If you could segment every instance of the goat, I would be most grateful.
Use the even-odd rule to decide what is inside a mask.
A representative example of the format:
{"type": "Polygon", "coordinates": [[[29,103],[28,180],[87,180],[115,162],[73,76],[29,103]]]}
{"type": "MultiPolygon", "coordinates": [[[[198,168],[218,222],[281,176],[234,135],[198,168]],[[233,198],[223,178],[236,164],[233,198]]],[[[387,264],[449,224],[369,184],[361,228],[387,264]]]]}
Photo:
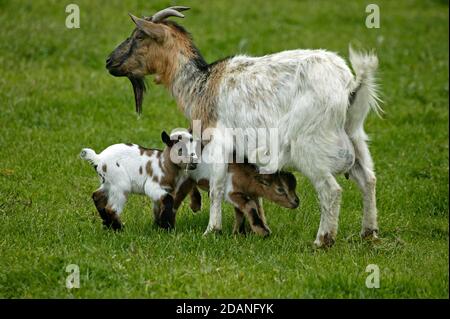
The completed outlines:
{"type": "MultiPolygon", "coordinates": [[[[240,128],[250,130],[274,128],[278,130],[277,142],[282,147],[271,157],[280,159],[269,169],[293,168],[308,177],[318,193],[321,211],[320,225],[314,243],[317,247],[331,246],[336,238],[342,190],[334,177],[339,174],[348,174],[357,184],[363,195],[364,205],[361,236],[377,238],[378,230],[375,189],[376,181],[373,162],[368,147],[363,125],[369,110],[380,111],[375,75],[378,65],[378,58],[373,54],[363,54],[355,52],[350,48],[350,60],[355,76],[342,58],[334,53],[323,50],[290,50],[259,57],[239,55],[208,64],[194,44],[191,36],[184,28],[166,18],[171,16],[184,17],[180,12],[187,7],[173,7],[159,12],[153,16],[143,19],[130,15],[136,26],[130,37],[118,46],[108,57],[106,67],[113,76],[127,76],[132,82],[135,94],[136,110],[141,113],[145,75],[154,75],[156,83],[162,84],[171,92],[184,115],[191,121],[200,120],[204,128],[216,128],[210,146],[217,152],[224,150],[225,156],[230,155],[234,150],[227,128],[240,128]]],[[[227,164],[218,162],[213,165],[211,184],[211,198],[210,219],[205,234],[222,229],[221,204],[225,191],[227,164]]],[[[241,155],[250,157],[257,149],[246,149],[241,155]]],[[[258,167],[264,164],[257,162],[258,167]]]]}
{"type": "MultiPolygon", "coordinates": [[[[228,174],[225,189],[225,200],[233,205],[235,213],[234,233],[245,233],[244,214],[247,218],[251,228],[254,232],[262,236],[268,236],[271,232],[268,226],[262,204],[263,197],[271,201],[284,207],[294,209],[299,206],[299,199],[296,193],[296,180],[293,174],[286,172],[278,172],[274,174],[259,174],[257,169],[254,165],[247,163],[231,163],[228,167],[228,174]]],[[[191,206],[196,210],[201,207],[201,198],[196,187],[209,191],[209,180],[212,178],[211,173],[211,165],[200,162],[195,169],[188,172],[189,178],[179,187],[174,195],[174,210],[177,210],[187,194],[191,193],[191,206]]]]}
{"type": "Polygon", "coordinates": [[[172,194],[186,179],[185,171],[196,167],[195,143],[183,143],[180,136],[188,139],[192,136],[186,132],[173,132],[170,136],[163,130],[161,137],[166,146],[163,150],[145,148],[135,144],[113,144],[97,155],[94,150],[85,147],[80,154],[81,158],[90,162],[96,171],[101,181],[101,186],[92,194],[92,198],[105,226],[119,231],[122,227],[120,216],[126,203],[129,194],[144,194],[152,199],[155,223],[164,228],[172,228],[175,224],[175,219],[173,213],[173,198],[172,194]],[[177,162],[172,160],[174,145],[177,145],[179,157],[177,162]],[[185,148],[183,154],[181,146],[185,148]],[[178,138],[178,143],[173,141],[178,138]]]}

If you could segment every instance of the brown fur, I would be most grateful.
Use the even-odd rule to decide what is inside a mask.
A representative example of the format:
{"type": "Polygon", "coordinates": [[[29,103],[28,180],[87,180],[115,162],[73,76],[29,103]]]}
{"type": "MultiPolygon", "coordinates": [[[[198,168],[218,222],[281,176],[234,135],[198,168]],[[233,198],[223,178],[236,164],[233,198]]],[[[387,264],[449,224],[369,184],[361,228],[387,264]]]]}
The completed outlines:
{"type": "Polygon", "coordinates": [[[176,177],[179,173],[180,169],[177,165],[172,162],[170,158],[170,148],[166,147],[162,154],[163,159],[159,161],[159,165],[163,162],[161,169],[162,169],[165,175],[161,178],[160,183],[161,185],[169,188],[174,191],[176,185],[174,183],[176,179],[176,177]]]}
{"type": "Polygon", "coordinates": [[[153,176],[152,162],[153,161],[149,160],[146,165],[146,171],[148,175],[149,176],[153,176]]]}
{"type": "Polygon", "coordinates": [[[143,147],[139,145],[138,147],[140,152],[140,154],[141,156],[145,154],[146,155],[150,157],[151,156],[152,156],[155,151],[157,152],[161,152],[158,150],[154,149],[150,149],[143,147]]]}
{"type": "Polygon", "coordinates": [[[190,207],[193,212],[197,212],[201,210],[201,204],[202,206],[201,199],[201,195],[197,187],[194,187],[191,192],[190,195],[190,201],[191,199],[190,207]]]}
{"type": "Polygon", "coordinates": [[[102,190],[98,190],[92,194],[92,198],[97,209],[103,221],[103,225],[114,230],[122,230],[123,226],[118,215],[116,213],[108,204],[108,198],[105,192],[101,191],[102,190]]]}
{"type": "MultiPolygon", "coordinates": [[[[258,212],[258,208],[259,208],[257,203],[258,199],[250,197],[246,194],[238,192],[234,192],[228,195],[230,199],[238,210],[244,213],[248,220],[253,231],[258,234],[264,236],[269,236],[270,232],[269,228],[263,222],[258,212]]],[[[235,223],[234,229],[238,230],[242,228],[242,219],[240,216],[236,216],[241,224],[235,223]]]]}
{"type": "Polygon", "coordinates": [[[235,207],[234,209],[235,211],[235,221],[233,231],[234,234],[245,234],[246,232],[244,216],[244,214],[240,209],[235,207]]]}
{"type": "Polygon", "coordinates": [[[164,34],[164,39],[158,41],[147,36],[145,36],[143,31],[137,29],[132,33],[132,38],[141,43],[133,53],[132,57],[127,60],[123,67],[122,72],[132,74],[136,77],[143,77],[148,74],[156,74],[155,80],[158,84],[162,84],[169,89],[181,64],[179,59],[190,59],[194,54],[190,47],[191,43],[189,38],[175,27],[169,21],[157,24],[164,34]]]}
{"type": "Polygon", "coordinates": [[[190,195],[190,207],[193,212],[198,212],[201,208],[201,195],[197,188],[198,184],[196,184],[194,180],[188,179],[182,183],[176,191],[174,195],[174,210],[177,211],[181,204],[188,194],[190,195]]]}
{"type": "Polygon", "coordinates": [[[201,189],[208,191],[209,189],[209,181],[205,179],[200,179],[197,184],[201,189]]]}
{"type": "MultiPolygon", "coordinates": [[[[266,236],[270,234],[270,229],[268,228],[264,211],[262,204],[262,196],[285,207],[294,208],[298,206],[298,198],[295,193],[296,185],[295,177],[291,174],[282,172],[280,173],[263,175],[258,173],[256,167],[250,164],[242,164],[230,163],[228,169],[232,176],[233,192],[228,195],[235,208],[235,219],[234,232],[245,233],[244,214],[249,221],[251,229],[259,235],[266,236]],[[278,193],[277,188],[282,188],[284,192],[282,195],[278,193]]],[[[174,208],[176,210],[187,195],[191,193],[191,207],[201,203],[201,200],[193,193],[197,191],[196,186],[204,190],[209,191],[209,182],[206,180],[199,180],[196,184],[193,180],[188,179],[180,187],[175,195],[174,208]]]]}
{"type": "Polygon", "coordinates": [[[172,195],[168,194],[163,197],[160,201],[158,205],[158,210],[154,211],[155,215],[155,222],[158,226],[167,229],[175,228],[176,212],[174,209],[174,200],[172,195]]]}
{"type": "Polygon", "coordinates": [[[216,64],[211,69],[205,91],[204,91],[203,95],[199,96],[196,104],[192,106],[191,116],[191,120],[200,120],[203,128],[215,127],[217,122],[217,109],[215,106],[218,93],[219,86],[226,68],[226,61],[221,61],[216,64]]]}
{"type": "Polygon", "coordinates": [[[174,92],[174,83],[184,66],[190,63],[198,66],[197,83],[198,87],[194,88],[194,96],[176,96],[179,108],[184,112],[188,107],[192,108],[190,114],[191,120],[201,120],[202,128],[215,127],[217,120],[216,101],[219,86],[227,64],[225,60],[209,65],[205,62],[196,48],[189,33],[172,21],[165,21],[158,23],[147,22],[134,30],[129,40],[125,40],[108,58],[113,62],[107,67],[114,76],[127,76],[131,78],[143,78],[147,75],[154,74],[156,83],[164,85],[169,91],[174,92]],[[158,38],[152,37],[145,33],[145,24],[159,35],[158,38]]]}

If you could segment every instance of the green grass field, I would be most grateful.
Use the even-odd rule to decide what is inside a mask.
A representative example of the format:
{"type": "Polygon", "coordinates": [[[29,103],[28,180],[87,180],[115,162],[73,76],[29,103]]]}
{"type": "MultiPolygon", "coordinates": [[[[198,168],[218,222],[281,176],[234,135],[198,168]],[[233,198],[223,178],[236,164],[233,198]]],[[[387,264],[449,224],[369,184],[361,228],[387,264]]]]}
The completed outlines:
{"type": "Polygon", "coordinates": [[[381,7],[381,29],[366,29],[365,22],[367,1],[224,1],[97,1],[77,0],[81,13],[81,29],[65,28],[65,1],[0,1],[0,298],[219,298],[223,297],[276,298],[449,298],[448,141],[448,1],[373,1],[381,7]],[[205,193],[202,213],[192,214],[186,202],[179,213],[175,232],[165,232],[154,227],[150,200],[144,197],[131,197],[123,215],[126,229],[120,233],[104,230],[91,199],[91,194],[98,186],[97,175],[78,157],[81,147],[91,147],[99,151],[112,143],[132,142],[151,147],[162,147],[160,131],[189,125],[170,95],[150,80],[142,118],[135,116],[132,89],[127,79],[110,77],[104,66],[105,59],[115,46],[131,33],[133,26],[127,14],[150,15],[157,10],[174,3],[192,6],[182,23],[193,35],[208,62],[237,53],[260,55],[293,48],[326,48],[348,58],[348,43],[358,48],[376,49],[380,60],[380,77],[386,114],[382,120],[371,114],[366,123],[378,177],[377,188],[381,242],[376,245],[359,239],[362,201],[356,186],[342,177],[338,179],[344,190],[338,238],[335,246],[328,250],[313,250],[312,245],[319,223],[319,207],[314,190],[306,178],[296,173],[301,204],[295,212],[266,202],[267,217],[274,235],[265,240],[254,235],[232,236],[233,213],[230,206],[225,204],[223,234],[204,238],[202,234],[208,222],[209,203],[205,193]],[[80,266],[80,289],[65,288],[66,267],[69,263],[80,266]],[[369,263],[380,267],[380,289],[368,289],[365,284],[369,263]]]}

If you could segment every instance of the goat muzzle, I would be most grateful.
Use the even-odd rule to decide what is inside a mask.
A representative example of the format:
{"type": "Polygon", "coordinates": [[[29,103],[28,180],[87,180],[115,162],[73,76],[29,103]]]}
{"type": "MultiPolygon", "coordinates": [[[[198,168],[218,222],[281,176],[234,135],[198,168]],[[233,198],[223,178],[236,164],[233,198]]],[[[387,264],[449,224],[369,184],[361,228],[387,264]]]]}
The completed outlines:
{"type": "Polygon", "coordinates": [[[289,208],[293,209],[298,208],[300,203],[300,201],[298,197],[296,197],[291,203],[291,207],[289,208]]]}

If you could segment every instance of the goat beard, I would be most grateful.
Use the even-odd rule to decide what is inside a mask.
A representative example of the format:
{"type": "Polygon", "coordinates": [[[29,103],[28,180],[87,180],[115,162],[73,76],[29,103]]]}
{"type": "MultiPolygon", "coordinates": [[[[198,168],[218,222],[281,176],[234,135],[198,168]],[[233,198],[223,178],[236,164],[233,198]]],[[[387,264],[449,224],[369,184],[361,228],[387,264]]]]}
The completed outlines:
{"type": "Polygon", "coordinates": [[[133,87],[134,96],[135,100],[135,106],[136,112],[140,115],[142,112],[142,105],[144,93],[146,91],[146,87],[145,83],[144,78],[129,76],[131,77],[128,77],[133,87]]]}

